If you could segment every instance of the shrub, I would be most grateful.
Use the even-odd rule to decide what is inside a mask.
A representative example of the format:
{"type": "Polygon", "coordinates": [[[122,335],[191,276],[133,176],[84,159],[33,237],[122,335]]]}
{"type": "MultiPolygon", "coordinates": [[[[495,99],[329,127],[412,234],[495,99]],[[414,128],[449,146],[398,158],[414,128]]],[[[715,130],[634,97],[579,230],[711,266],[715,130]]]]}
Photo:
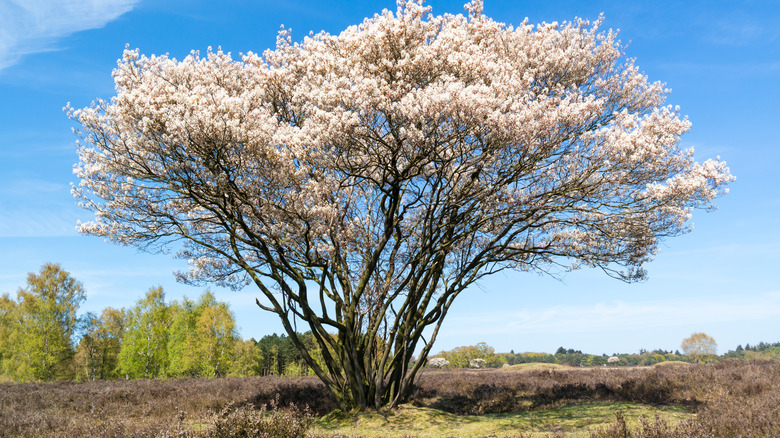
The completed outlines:
{"type": "MultiPolygon", "coordinates": [[[[668,365],[645,368],[606,368],[516,371],[512,370],[426,369],[411,400],[415,405],[439,409],[456,414],[481,414],[541,410],[579,402],[610,401],[684,406],[697,416],[678,424],[651,418],[632,425],[618,418],[609,426],[593,433],[592,438],[675,438],[780,437],[780,360],[729,360],[711,364],[668,365]]],[[[0,383],[0,437],[222,437],[252,436],[243,433],[259,436],[297,436],[310,425],[311,415],[324,415],[338,406],[318,379],[309,377],[289,378],[269,377],[197,379],[30,383],[20,384],[0,383]],[[302,409],[287,409],[292,404],[302,409]]]]}
{"type": "Polygon", "coordinates": [[[271,409],[269,413],[264,404],[259,411],[248,405],[238,407],[230,405],[217,415],[213,423],[213,427],[206,435],[211,438],[303,438],[313,423],[313,416],[307,407],[301,410],[292,405],[286,410],[278,410],[278,398],[271,403],[271,409]]]}

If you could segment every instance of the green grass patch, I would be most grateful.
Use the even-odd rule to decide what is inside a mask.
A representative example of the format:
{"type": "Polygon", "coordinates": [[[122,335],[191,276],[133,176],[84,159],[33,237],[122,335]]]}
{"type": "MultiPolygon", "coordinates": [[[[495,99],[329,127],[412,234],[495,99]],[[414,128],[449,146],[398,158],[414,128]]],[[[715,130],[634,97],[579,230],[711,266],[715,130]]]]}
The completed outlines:
{"type": "Polygon", "coordinates": [[[670,361],[659,362],[651,366],[653,366],[653,367],[674,366],[689,366],[693,365],[689,362],[688,362],[672,360],[670,361]]]}
{"type": "Polygon", "coordinates": [[[517,364],[506,367],[500,368],[500,370],[519,371],[549,370],[568,370],[573,369],[573,367],[566,365],[550,363],[524,363],[520,364],[517,364]]]}
{"type": "Polygon", "coordinates": [[[456,415],[433,409],[404,405],[393,411],[355,414],[331,413],[317,420],[313,430],[316,437],[420,437],[483,437],[487,435],[498,437],[520,436],[529,437],[550,437],[563,432],[568,437],[587,437],[590,430],[612,423],[615,419],[615,412],[622,411],[630,424],[637,424],[641,417],[651,418],[658,414],[672,424],[691,416],[681,407],[653,407],[639,404],[606,402],[572,404],[553,409],[501,414],[473,415],[456,415]]]}

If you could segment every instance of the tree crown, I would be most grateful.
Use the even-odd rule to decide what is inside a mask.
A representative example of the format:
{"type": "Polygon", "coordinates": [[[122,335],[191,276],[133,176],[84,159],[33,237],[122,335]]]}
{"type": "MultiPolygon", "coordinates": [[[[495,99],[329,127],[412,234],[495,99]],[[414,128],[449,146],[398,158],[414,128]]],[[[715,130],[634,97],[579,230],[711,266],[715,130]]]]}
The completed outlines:
{"type": "Polygon", "coordinates": [[[96,217],[80,231],[149,249],[181,242],[179,255],[189,260],[192,269],[180,278],[192,282],[213,281],[236,288],[253,282],[265,297],[258,305],[279,315],[288,333],[317,374],[333,388],[351,387],[353,399],[379,398],[389,378],[392,388],[408,388],[427,354],[454,297],[484,276],[505,269],[548,271],[591,266],[628,281],[640,280],[661,239],[687,231],[693,208],[708,208],[733,178],[721,161],[695,162],[692,150],[679,150],[679,138],[691,125],[676,109],[665,105],[667,91],[660,82],[650,82],[625,55],[615,33],[599,31],[601,20],[509,26],[484,17],[480,0],[467,4],[468,15],[432,15],[422,1],[409,1],[334,35],[319,33],[294,44],[288,30],[280,31],[276,49],[235,59],[219,50],[200,57],[196,52],[180,61],[166,56],[145,56],[127,49],[114,74],[117,97],[69,114],[83,126],[75,194],[96,217]],[[298,319],[307,322],[322,351],[327,371],[314,362],[295,333],[298,319]],[[406,369],[426,327],[434,330],[414,368],[406,369]]]}

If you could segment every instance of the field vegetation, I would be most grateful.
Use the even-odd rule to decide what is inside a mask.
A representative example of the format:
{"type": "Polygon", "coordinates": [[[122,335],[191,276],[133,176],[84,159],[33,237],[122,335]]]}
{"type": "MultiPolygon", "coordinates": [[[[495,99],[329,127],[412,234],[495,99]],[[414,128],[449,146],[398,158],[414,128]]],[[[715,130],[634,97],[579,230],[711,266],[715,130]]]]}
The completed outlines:
{"type": "MultiPolygon", "coordinates": [[[[780,437],[780,343],[750,345],[716,356],[714,339],[699,333],[688,339],[706,341],[702,351],[680,345],[684,352],[657,350],[631,354],[595,355],[561,347],[554,353],[498,353],[485,343],[442,351],[428,360],[407,402],[392,410],[383,409],[344,413],[334,396],[314,374],[289,337],[273,335],[243,341],[237,334],[231,310],[207,292],[197,299],[166,302],[162,288],[153,288],[130,309],[105,309],[100,315],[76,313],[85,293],[81,285],[58,265],[48,264],[32,274],[13,300],[8,293],[0,296],[0,383],[0,437],[130,437],[177,436],[184,437],[417,436],[421,437],[462,436],[701,437],[780,437]]],[[[318,358],[322,354],[309,332],[297,335],[305,341],[310,357],[318,358]]]]}
{"type": "Polygon", "coordinates": [[[313,437],[448,436],[580,437],[599,438],[628,437],[780,437],[780,360],[727,360],[708,364],[673,364],[649,367],[537,368],[525,366],[496,369],[426,369],[410,402],[395,410],[348,414],[336,411],[337,403],[316,377],[253,377],[201,378],[0,384],[0,437],[62,437],[85,436],[108,437],[229,437],[250,436],[313,437]]]}

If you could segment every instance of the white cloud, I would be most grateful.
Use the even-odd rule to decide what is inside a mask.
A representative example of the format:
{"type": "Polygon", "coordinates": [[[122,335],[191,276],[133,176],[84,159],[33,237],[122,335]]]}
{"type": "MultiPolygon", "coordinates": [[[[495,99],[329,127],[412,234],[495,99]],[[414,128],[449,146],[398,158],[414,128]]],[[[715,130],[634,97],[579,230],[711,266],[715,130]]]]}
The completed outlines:
{"type": "Polygon", "coordinates": [[[1,178],[0,195],[22,197],[29,200],[31,195],[43,193],[69,193],[70,187],[66,184],[47,180],[39,178],[19,178],[9,181],[1,178]]]}
{"type": "Polygon", "coordinates": [[[751,321],[780,318],[780,292],[768,292],[764,294],[724,296],[714,296],[707,300],[697,299],[683,299],[663,301],[630,303],[619,301],[583,306],[556,306],[545,309],[527,309],[517,312],[508,312],[493,314],[488,317],[461,318],[452,318],[448,327],[449,331],[466,333],[475,326],[482,327],[483,334],[509,334],[530,336],[541,333],[557,333],[561,334],[582,333],[608,333],[617,328],[621,330],[656,330],[660,327],[667,327],[721,323],[746,323],[751,321]]]}
{"type": "Polygon", "coordinates": [[[75,206],[70,208],[66,207],[49,209],[41,208],[18,207],[10,206],[4,202],[0,202],[0,238],[17,237],[43,237],[74,236],[78,235],[76,230],[77,212],[75,206]]]}
{"type": "Polygon", "coordinates": [[[56,40],[79,31],[101,27],[132,9],[139,0],[0,0],[0,70],[15,64],[23,55],[52,50],[54,49],[56,40]]]}

